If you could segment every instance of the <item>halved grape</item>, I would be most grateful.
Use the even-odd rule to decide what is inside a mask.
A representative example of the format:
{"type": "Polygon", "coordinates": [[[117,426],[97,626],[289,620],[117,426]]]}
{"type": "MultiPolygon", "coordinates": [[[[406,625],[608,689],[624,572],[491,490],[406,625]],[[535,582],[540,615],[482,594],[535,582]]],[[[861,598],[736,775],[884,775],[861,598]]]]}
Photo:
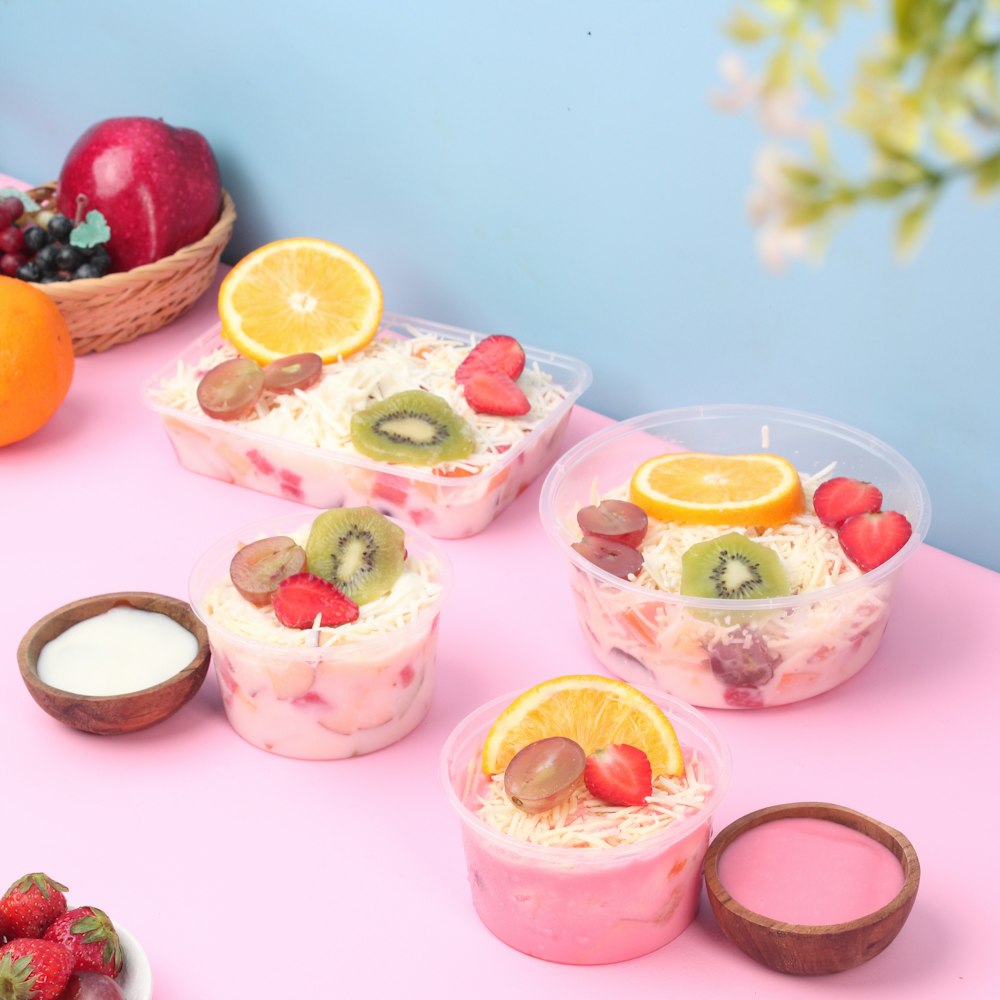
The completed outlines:
{"type": "Polygon", "coordinates": [[[645,537],[648,525],[648,515],[637,505],[625,500],[607,499],[602,501],[597,505],[584,507],[576,514],[579,526],[585,535],[617,542],[636,549],[645,537]]]}
{"type": "Polygon", "coordinates": [[[264,369],[264,387],[274,393],[287,393],[297,389],[306,389],[318,382],[323,372],[323,362],[321,357],[314,353],[301,353],[272,361],[264,369]]]}
{"type": "Polygon", "coordinates": [[[773,677],[774,668],[781,660],[781,655],[772,653],[763,638],[754,630],[741,626],[725,640],[713,643],[708,649],[710,663],[713,674],[725,685],[732,688],[759,688],[767,684],[773,677]]]}
{"type": "Polygon", "coordinates": [[[197,390],[197,399],[204,412],[213,418],[227,420],[238,419],[250,412],[263,390],[264,381],[262,369],[254,361],[244,358],[236,358],[221,363],[209,371],[202,377],[197,390]]]}
{"type": "Polygon", "coordinates": [[[505,790],[515,806],[527,813],[537,813],[551,809],[567,798],[583,779],[587,755],[579,744],[565,737],[548,737],[525,746],[511,759],[504,773],[505,790]]]}
{"type": "Polygon", "coordinates": [[[572,544],[573,548],[591,562],[613,575],[624,579],[639,572],[643,564],[643,557],[636,549],[623,544],[594,536],[590,536],[572,544]]]}
{"type": "Polygon", "coordinates": [[[306,565],[306,552],[289,536],[273,536],[249,543],[237,551],[230,564],[230,579],[241,595],[256,606],[265,606],[270,602],[272,595],[282,581],[288,577],[303,572],[306,565]]]}

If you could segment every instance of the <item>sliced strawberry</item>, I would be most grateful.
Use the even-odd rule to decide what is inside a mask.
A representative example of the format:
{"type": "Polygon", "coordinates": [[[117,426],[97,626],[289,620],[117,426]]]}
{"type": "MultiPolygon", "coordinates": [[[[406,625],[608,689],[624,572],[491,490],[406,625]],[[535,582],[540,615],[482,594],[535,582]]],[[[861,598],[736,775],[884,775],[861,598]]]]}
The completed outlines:
{"type": "Polygon", "coordinates": [[[75,957],[74,970],[92,971],[114,978],[121,972],[123,961],[123,950],[118,934],[106,913],[96,907],[82,906],[68,911],[53,922],[45,932],[43,939],[61,944],[75,957]]]}
{"type": "Polygon", "coordinates": [[[610,804],[624,806],[642,805],[652,792],[652,778],[650,761],[643,750],[627,744],[616,744],[595,752],[587,758],[584,773],[585,784],[592,795],[610,804]]]}
{"type": "Polygon", "coordinates": [[[505,335],[492,335],[475,345],[456,371],[456,381],[462,385],[471,374],[482,371],[499,372],[515,380],[521,375],[525,364],[525,355],[522,347],[515,338],[505,335]]]}
{"type": "Polygon", "coordinates": [[[912,533],[911,525],[905,516],[895,511],[858,514],[845,521],[838,530],[838,538],[845,553],[858,567],[867,572],[883,564],[894,555],[906,544],[912,533]]]}
{"type": "Polygon", "coordinates": [[[883,500],[881,491],[871,483],[846,477],[836,477],[822,483],[816,490],[813,500],[814,511],[823,524],[832,527],[838,527],[854,515],[879,511],[883,500]]]}
{"type": "Polygon", "coordinates": [[[480,371],[468,375],[463,383],[467,403],[478,413],[508,416],[516,416],[528,413],[531,405],[524,393],[510,377],[500,372],[480,371]]]}
{"type": "Polygon", "coordinates": [[[74,966],[74,956],[59,943],[39,939],[15,938],[0,948],[0,997],[30,1000],[57,1000],[67,985],[74,966]]]}
{"type": "Polygon", "coordinates": [[[357,620],[359,613],[358,606],[329,581],[310,573],[300,573],[288,577],[280,583],[272,598],[272,606],[279,621],[287,627],[302,629],[311,628],[317,615],[321,615],[320,625],[333,627],[357,620]]]}

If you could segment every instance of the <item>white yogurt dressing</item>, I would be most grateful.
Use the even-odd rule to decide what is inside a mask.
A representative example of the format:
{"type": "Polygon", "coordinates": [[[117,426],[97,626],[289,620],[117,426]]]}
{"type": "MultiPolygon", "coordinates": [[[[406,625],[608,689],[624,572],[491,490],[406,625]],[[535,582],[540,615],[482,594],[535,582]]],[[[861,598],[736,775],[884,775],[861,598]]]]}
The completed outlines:
{"type": "Polygon", "coordinates": [[[113,695],[130,693],[154,686],[174,676],[194,659],[198,648],[197,639],[190,631],[166,615],[122,606],[77,623],[46,644],[40,651],[37,668],[39,678],[54,688],[81,695],[113,695]]]}

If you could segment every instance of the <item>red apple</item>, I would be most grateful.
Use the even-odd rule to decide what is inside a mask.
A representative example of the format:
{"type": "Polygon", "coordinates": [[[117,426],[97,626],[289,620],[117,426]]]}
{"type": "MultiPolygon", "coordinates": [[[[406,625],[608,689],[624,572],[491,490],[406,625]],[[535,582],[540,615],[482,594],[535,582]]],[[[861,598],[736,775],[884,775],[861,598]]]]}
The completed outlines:
{"type": "Polygon", "coordinates": [[[221,205],[221,186],[216,158],[205,137],[193,129],[172,127],[160,119],[144,117],[123,117],[104,120],[89,128],[73,145],[64,163],[58,181],[58,209],[72,219],[77,215],[77,195],[86,195],[85,210],[96,209],[104,215],[112,234],[107,244],[114,271],[124,271],[160,259],[205,236],[218,219],[221,205]]]}

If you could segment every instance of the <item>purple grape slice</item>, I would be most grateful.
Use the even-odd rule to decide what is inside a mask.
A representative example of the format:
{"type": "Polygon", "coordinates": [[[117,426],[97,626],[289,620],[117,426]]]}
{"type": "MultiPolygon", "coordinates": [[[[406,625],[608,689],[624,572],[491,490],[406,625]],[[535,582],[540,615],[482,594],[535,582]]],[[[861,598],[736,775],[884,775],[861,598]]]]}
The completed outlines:
{"type": "Polygon", "coordinates": [[[247,600],[259,607],[268,605],[279,584],[288,577],[303,572],[306,566],[306,554],[304,549],[288,536],[273,536],[247,544],[237,551],[230,564],[230,578],[237,591],[247,600]]]}
{"type": "Polygon", "coordinates": [[[277,393],[289,393],[297,389],[306,389],[317,383],[323,373],[323,362],[321,357],[314,353],[299,353],[270,362],[263,370],[265,389],[277,393]]]}
{"type": "Polygon", "coordinates": [[[250,412],[263,391],[264,383],[263,371],[256,362],[245,358],[236,358],[221,363],[209,371],[202,377],[197,390],[198,403],[206,414],[216,419],[229,420],[239,419],[250,412]]]}
{"type": "Polygon", "coordinates": [[[563,737],[549,737],[530,744],[523,748],[511,759],[504,773],[504,787],[515,807],[530,814],[546,811],[564,801],[583,780],[586,758],[583,748],[573,740],[563,737]]]}
{"type": "Polygon", "coordinates": [[[573,548],[592,563],[615,576],[624,579],[638,574],[643,564],[643,557],[636,549],[623,544],[594,536],[586,536],[580,541],[572,544],[573,548]]]}
{"type": "Polygon", "coordinates": [[[606,499],[597,504],[581,508],[577,515],[577,523],[585,535],[616,542],[636,549],[644,539],[648,526],[648,516],[640,507],[626,500],[606,499]]]}

